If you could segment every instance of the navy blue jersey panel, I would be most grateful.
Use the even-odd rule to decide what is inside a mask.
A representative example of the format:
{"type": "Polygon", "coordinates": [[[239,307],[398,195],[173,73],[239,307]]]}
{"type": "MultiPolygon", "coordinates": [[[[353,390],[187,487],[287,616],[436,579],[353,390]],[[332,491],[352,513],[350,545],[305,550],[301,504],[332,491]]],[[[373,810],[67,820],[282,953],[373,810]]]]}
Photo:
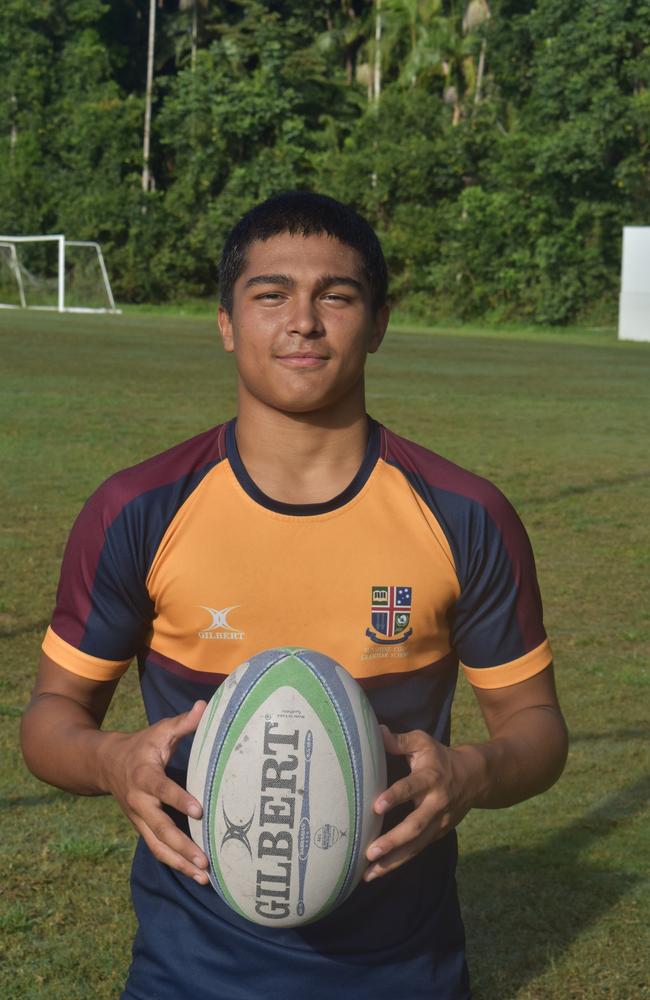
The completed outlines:
{"type": "MultiPolygon", "coordinates": [[[[171,718],[190,710],[196,701],[201,700],[209,701],[219,685],[221,679],[213,684],[190,681],[152,663],[147,659],[141,662],[139,666],[141,691],[146,710],[148,723],[152,725],[165,718],[171,718]]],[[[166,768],[168,775],[175,781],[185,787],[193,735],[189,735],[179,741],[166,768]]]]}
{"type": "Polygon", "coordinates": [[[80,648],[84,652],[107,659],[120,660],[132,657],[143,642],[153,616],[153,604],[145,587],[148,573],[163,536],[174,516],[216,462],[212,462],[174,482],[151,490],[131,500],[114,519],[107,531],[95,574],[90,611],[80,648]]]}
{"type": "Polygon", "coordinates": [[[453,834],[392,875],[360,886],[344,904],[324,920],[302,930],[259,927],[243,919],[227,908],[209,887],[201,887],[159,864],[141,841],[138,846],[131,883],[139,925],[124,999],[137,1000],[280,1000],[328,1000],[338,996],[351,1000],[462,1000],[469,996],[464,955],[464,935],[457,904],[454,873],[456,848],[453,834]]]}
{"type": "Polygon", "coordinates": [[[70,645],[100,659],[121,661],[129,659],[137,652],[141,637],[151,616],[151,604],[146,593],[146,575],[164,524],[168,524],[179,506],[212,467],[224,458],[222,447],[223,428],[216,427],[130,468],[118,472],[103,483],[87,501],[76,520],[67,542],[62,565],[52,626],[55,633],[70,645]],[[93,627],[89,627],[89,619],[94,614],[93,627]]]}
{"type": "Polygon", "coordinates": [[[475,668],[497,666],[516,660],[537,647],[545,640],[541,599],[530,542],[521,521],[508,501],[493,484],[416,444],[384,430],[383,458],[402,472],[433,513],[445,534],[451,549],[461,590],[450,620],[452,644],[462,663],[475,668]]]}
{"type": "Polygon", "coordinates": [[[395,683],[365,690],[380,723],[387,725],[394,732],[404,732],[416,729],[424,730],[441,742],[449,744],[451,706],[456,685],[458,669],[456,657],[452,654],[426,668],[414,672],[400,679],[396,678],[395,683]]]}

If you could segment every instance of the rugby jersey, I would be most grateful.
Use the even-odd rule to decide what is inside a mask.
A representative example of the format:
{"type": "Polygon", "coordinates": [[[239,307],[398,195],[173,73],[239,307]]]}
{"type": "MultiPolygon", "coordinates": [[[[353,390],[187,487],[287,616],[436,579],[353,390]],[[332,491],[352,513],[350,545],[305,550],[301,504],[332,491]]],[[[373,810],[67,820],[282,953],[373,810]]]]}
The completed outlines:
{"type": "MultiPolygon", "coordinates": [[[[530,543],[514,509],[493,485],[370,420],[367,451],[356,476],[343,492],[326,503],[293,506],[265,496],[250,478],[238,453],[233,420],[108,479],[86,504],[72,530],[64,557],[55,610],[43,649],[61,667],[93,680],[114,680],[137,658],[144,703],[149,723],[187,710],[197,698],[207,698],[239,664],[263,650],[288,645],[319,650],[341,663],[366,690],[380,720],[396,732],[420,728],[448,744],[451,706],[459,662],[473,685],[490,688],[517,683],[544,669],[551,661],[530,543]]],[[[467,996],[462,930],[455,891],[455,837],[452,833],[393,874],[360,886],[342,906],[320,922],[303,929],[270,929],[249,923],[225,906],[210,886],[202,886],[158,863],[141,841],[134,860],[132,884],[139,929],[125,997],[248,1000],[259,995],[292,999],[308,989],[313,1000],[343,989],[347,1000],[369,997],[452,998],[467,996]]],[[[191,739],[181,742],[167,771],[183,785],[191,739]]],[[[406,772],[402,758],[389,759],[390,782],[406,772]]],[[[397,809],[386,819],[389,826],[400,820],[397,809]]],[[[174,816],[186,831],[185,817],[174,816]]]]}

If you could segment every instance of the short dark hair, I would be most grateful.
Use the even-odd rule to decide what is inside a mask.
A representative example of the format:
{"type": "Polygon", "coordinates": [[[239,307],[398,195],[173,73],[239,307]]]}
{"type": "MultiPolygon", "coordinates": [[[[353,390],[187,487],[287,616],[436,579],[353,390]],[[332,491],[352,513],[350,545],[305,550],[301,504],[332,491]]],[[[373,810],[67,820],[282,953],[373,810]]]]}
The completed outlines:
{"type": "Polygon", "coordinates": [[[309,236],[326,234],[355,249],[361,256],[364,271],[371,289],[372,305],[375,310],[384,305],[387,298],[387,268],[381,245],[372,227],[352,208],[330,197],[310,192],[290,191],[273,197],[254,207],[237,222],[226,239],[219,265],[220,302],[228,313],[232,313],[234,285],[246,266],[247,250],[253,242],[262,241],[287,232],[292,235],[309,236]]]}

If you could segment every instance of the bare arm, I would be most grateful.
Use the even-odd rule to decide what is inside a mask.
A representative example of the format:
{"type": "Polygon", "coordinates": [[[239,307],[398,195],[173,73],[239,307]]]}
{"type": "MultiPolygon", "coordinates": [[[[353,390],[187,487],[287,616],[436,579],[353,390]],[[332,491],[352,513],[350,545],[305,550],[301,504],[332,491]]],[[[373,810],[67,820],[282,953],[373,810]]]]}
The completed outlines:
{"type": "Polygon", "coordinates": [[[499,808],[520,802],[549,788],[559,777],[565,764],[568,746],[567,729],[557,700],[552,665],[530,679],[511,686],[490,690],[474,688],[491,739],[481,743],[447,747],[420,731],[398,734],[384,733],[387,752],[406,756],[412,773],[393,785],[376,800],[375,811],[381,814],[409,800],[415,808],[404,821],[369,846],[367,856],[371,864],[364,877],[368,880],[383,875],[407,861],[458,824],[471,808],[499,808]]]}
{"type": "Polygon", "coordinates": [[[201,805],[196,799],[166,776],[164,769],[180,739],[196,730],[206,702],[197,702],[190,711],[135,733],[103,732],[100,728],[118,682],[99,682],[86,679],[66,670],[43,653],[33,694],[22,720],[21,743],[27,767],[40,779],[68,791],[86,795],[111,794],[158,859],[202,883],[207,882],[207,859],[191,840],[180,831],[161,807],[166,804],[185,814],[200,817],[201,805]]]}
{"type": "Polygon", "coordinates": [[[556,695],[553,668],[551,664],[543,671],[522,683],[499,689],[474,689],[491,739],[487,743],[456,747],[458,753],[473,757],[473,766],[470,770],[474,777],[471,793],[471,807],[500,808],[512,805],[545,791],[553,785],[563,772],[568,750],[568,732],[556,695]]]}

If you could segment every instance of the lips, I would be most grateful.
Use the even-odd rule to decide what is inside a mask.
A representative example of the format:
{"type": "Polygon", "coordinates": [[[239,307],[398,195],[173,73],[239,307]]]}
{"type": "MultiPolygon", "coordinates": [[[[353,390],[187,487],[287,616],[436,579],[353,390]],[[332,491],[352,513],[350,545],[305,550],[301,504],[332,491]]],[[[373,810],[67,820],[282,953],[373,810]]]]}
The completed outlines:
{"type": "Polygon", "coordinates": [[[277,355],[276,359],[284,363],[297,367],[310,367],[315,366],[323,362],[327,361],[329,356],[317,354],[312,352],[305,352],[303,353],[297,352],[292,354],[282,355],[277,355]]]}

